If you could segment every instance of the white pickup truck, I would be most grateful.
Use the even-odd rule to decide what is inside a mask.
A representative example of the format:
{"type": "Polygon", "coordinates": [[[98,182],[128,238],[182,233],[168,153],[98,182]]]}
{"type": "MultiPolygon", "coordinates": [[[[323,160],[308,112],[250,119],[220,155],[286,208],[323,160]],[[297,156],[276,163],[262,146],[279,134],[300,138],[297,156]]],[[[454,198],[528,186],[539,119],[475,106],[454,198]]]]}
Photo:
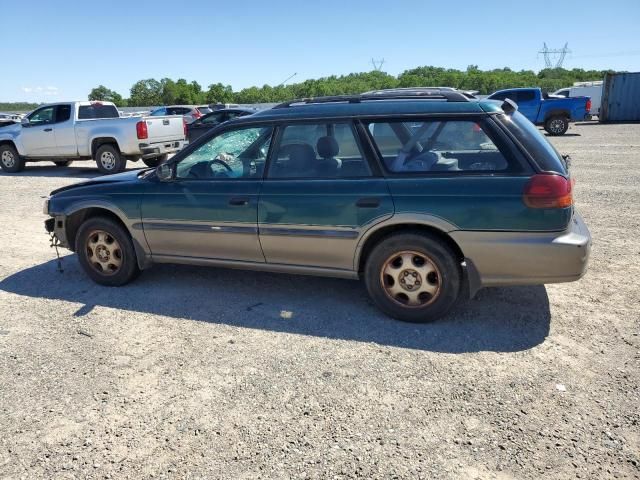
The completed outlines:
{"type": "Polygon", "coordinates": [[[59,166],[69,165],[73,160],[95,159],[99,170],[106,174],[117,173],[125,170],[127,160],[141,160],[149,166],[155,166],[165,160],[167,155],[178,151],[185,145],[186,129],[182,116],[157,116],[121,118],[115,104],[108,102],[86,102],[57,103],[41,106],[23,118],[21,123],[0,128],[0,168],[7,172],[20,172],[28,161],[52,161],[59,166]]]}

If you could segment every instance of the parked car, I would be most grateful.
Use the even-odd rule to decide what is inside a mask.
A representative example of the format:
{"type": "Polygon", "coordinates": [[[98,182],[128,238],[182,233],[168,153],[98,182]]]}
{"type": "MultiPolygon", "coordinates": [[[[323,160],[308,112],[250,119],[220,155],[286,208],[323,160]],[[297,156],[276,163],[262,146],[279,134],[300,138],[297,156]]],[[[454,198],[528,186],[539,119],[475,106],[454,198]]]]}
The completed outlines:
{"type": "Polygon", "coordinates": [[[181,115],[184,117],[186,123],[188,124],[200,118],[206,114],[211,113],[212,109],[207,105],[196,106],[190,105],[174,105],[172,106],[167,106],[158,108],[152,111],[150,115],[152,116],[181,115]]]}
{"type": "Polygon", "coordinates": [[[421,92],[329,97],[288,102],[269,110],[231,120],[211,130],[158,168],[126,173],[56,189],[45,204],[46,227],[63,247],[76,251],[82,268],[96,283],[113,286],[125,285],[154,263],[178,263],[363,279],[374,303],[387,314],[402,321],[423,322],[445,315],[463,291],[473,296],[480,287],[577,281],[585,273],[590,249],[590,234],[573,204],[572,183],[565,160],[530,121],[518,112],[514,102],[472,101],[459,92],[421,92]]]}
{"type": "Polygon", "coordinates": [[[551,136],[563,135],[568,130],[570,122],[583,120],[588,118],[591,102],[588,97],[566,98],[551,97],[543,93],[540,88],[514,88],[516,89],[500,90],[490,95],[487,99],[503,101],[508,98],[517,103],[519,112],[536,125],[542,125],[551,136]]]}
{"type": "Polygon", "coordinates": [[[192,142],[210,129],[224,122],[240,116],[244,116],[256,113],[256,110],[240,108],[232,108],[228,109],[216,110],[202,117],[187,125],[187,138],[189,142],[192,142]]]}
{"type": "Polygon", "coordinates": [[[0,127],[6,126],[8,125],[12,125],[16,123],[20,123],[21,119],[20,115],[15,114],[5,113],[0,113],[0,127]]]}
{"type": "Polygon", "coordinates": [[[566,98],[589,97],[591,101],[589,112],[589,117],[599,116],[600,114],[603,86],[603,81],[594,81],[590,82],[575,82],[573,86],[557,90],[550,95],[555,96],[560,96],[566,98]]]}
{"type": "Polygon", "coordinates": [[[47,160],[64,167],[75,160],[95,159],[99,170],[106,174],[121,172],[125,169],[127,160],[141,160],[149,166],[154,166],[166,159],[168,154],[176,152],[184,146],[186,131],[182,117],[177,116],[120,118],[118,110],[112,102],[67,102],[45,105],[38,108],[23,118],[21,124],[0,128],[0,166],[4,171],[12,173],[22,171],[26,162],[47,160]]]}

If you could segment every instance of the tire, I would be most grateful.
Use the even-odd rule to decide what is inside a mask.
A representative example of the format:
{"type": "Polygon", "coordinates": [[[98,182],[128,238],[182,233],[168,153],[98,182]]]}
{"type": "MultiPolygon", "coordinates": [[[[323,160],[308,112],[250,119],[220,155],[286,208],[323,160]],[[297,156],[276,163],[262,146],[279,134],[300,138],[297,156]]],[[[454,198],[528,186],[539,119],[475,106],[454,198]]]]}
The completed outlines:
{"type": "Polygon", "coordinates": [[[564,116],[552,116],[545,121],[544,129],[552,136],[558,136],[562,135],[566,133],[569,127],[569,119],[564,116]]]}
{"type": "Polygon", "coordinates": [[[143,163],[144,163],[149,167],[155,168],[156,167],[161,164],[165,163],[168,159],[168,154],[165,154],[158,157],[143,159],[143,163]]]}
{"type": "Polygon", "coordinates": [[[15,173],[19,172],[23,170],[25,166],[25,161],[21,158],[16,150],[13,146],[8,144],[3,144],[5,145],[0,145],[0,168],[4,171],[8,173],[15,173]]]}
{"type": "Polygon", "coordinates": [[[58,167],[67,167],[71,165],[72,163],[72,161],[68,160],[66,161],[58,161],[54,162],[55,166],[58,167]]]}
{"type": "Polygon", "coordinates": [[[123,172],[126,167],[126,159],[122,156],[117,147],[111,144],[105,144],[98,148],[95,155],[95,161],[100,172],[104,174],[113,174],[123,172]]]}
{"type": "Polygon", "coordinates": [[[82,267],[86,274],[96,283],[107,286],[122,286],[133,280],[140,273],[132,240],[128,232],[118,223],[111,219],[103,217],[95,217],[87,220],[81,225],[77,233],[75,243],[75,249],[82,267]]]}
{"type": "Polygon", "coordinates": [[[438,319],[447,313],[457,301],[461,286],[461,266],[451,248],[433,235],[415,232],[395,234],[385,238],[374,247],[366,260],[364,278],[367,290],[375,305],[390,317],[403,321],[417,323],[425,323],[438,319]]]}

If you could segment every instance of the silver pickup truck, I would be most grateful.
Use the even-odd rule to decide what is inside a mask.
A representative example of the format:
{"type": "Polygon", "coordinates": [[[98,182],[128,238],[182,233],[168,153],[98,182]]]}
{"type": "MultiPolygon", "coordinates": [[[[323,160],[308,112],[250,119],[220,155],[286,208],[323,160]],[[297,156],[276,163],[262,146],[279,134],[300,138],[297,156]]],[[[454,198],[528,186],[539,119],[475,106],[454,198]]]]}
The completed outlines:
{"type": "Polygon", "coordinates": [[[74,160],[95,159],[99,170],[106,174],[117,173],[125,170],[127,160],[137,161],[141,159],[149,166],[156,166],[164,160],[168,154],[176,152],[184,146],[186,129],[182,116],[165,116],[121,118],[115,104],[108,102],[86,102],[57,103],[41,106],[23,118],[21,123],[0,128],[0,169],[10,173],[22,171],[27,161],[51,161],[60,166],[67,166],[74,160]]]}

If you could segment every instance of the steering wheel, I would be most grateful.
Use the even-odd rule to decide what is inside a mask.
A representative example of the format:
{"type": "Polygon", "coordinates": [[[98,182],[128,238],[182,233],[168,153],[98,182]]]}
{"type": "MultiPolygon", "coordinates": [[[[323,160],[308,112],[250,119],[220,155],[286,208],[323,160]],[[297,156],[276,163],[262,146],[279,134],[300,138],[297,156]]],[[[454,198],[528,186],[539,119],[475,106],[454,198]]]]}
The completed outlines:
{"type": "Polygon", "coordinates": [[[232,173],[234,171],[233,170],[225,161],[216,158],[210,161],[209,162],[209,168],[210,168],[215,164],[219,164],[223,166],[228,172],[232,173]]]}

